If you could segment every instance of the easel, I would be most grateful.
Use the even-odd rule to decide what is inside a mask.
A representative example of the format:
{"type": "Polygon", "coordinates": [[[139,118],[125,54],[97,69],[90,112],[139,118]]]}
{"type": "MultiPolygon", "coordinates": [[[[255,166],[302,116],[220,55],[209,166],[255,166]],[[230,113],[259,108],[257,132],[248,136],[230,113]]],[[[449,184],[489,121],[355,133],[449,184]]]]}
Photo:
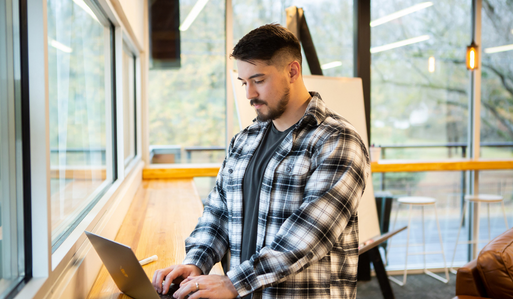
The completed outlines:
{"type": "MultiPolygon", "coordinates": [[[[359,248],[359,252],[360,260],[358,268],[358,280],[371,280],[370,262],[373,263],[375,271],[384,299],[395,299],[379,249],[379,245],[398,233],[406,229],[406,226],[391,232],[381,235],[379,226],[371,228],[373,232],[376,230],[375,234],[366,234],[364,240],[360,239],[360,243],[367,244],[359,248]]],[[[312,75],[317,75],[322,76],[322,70],[304,14],[303,9],[293,6],[286,9],[286,20],[287,28],[296,35],[302,45],[312,75]]],[[[355,126],[356,130],[366,128],[365,118],[365,114],[363,114],[363,123],[358,119],[353,120],[347,119],[355,126]]],[[[347,106],[340,108],[341,102],[328,104],[329,107],[338,112],[347,118],[342,112],[347,106]]],[[[319,80],[315,78],[304,78],[310,80],[311,85],[307,84],[307,88],[311,88],[318,83],[319,89],[315,88],[312,90],[323,90],[319,80]]],[[[372,193],[372,202],[367,201],[361,204],[373,205],[375,212],[375,199],[372,193]]],[[[358,130],[362,136],[367,134],[367,130],[358,130]]],[[[327,83],[325,86],[334,86],[337,84],[327,83]]],[[[361,94],[361,103],[363,106],[363,94],[361,94]]],[[[372,190],[372,186],[366,189],[372,190]]],[[[362,115],[357,113],[351,115],[362,115]]],[[[357,105],[357,103],[353,103],[352,105],[357,105]]],[[[368,183],[372,184],[370,179],[368,183]]],[[[368,138],[364,138],[365,142],[368,138]]]]}

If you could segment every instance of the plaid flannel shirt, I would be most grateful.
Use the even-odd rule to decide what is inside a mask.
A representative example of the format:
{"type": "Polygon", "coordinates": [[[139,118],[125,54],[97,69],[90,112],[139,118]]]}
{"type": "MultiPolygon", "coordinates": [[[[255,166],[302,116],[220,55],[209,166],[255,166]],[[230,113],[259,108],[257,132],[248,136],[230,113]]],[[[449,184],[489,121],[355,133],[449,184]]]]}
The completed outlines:
{"type": "Polygon", "coordinates": [[[256,252],[248,261],[240,261],[243,208],[243,179],[246,168],[270,122],[255,122],[232,138],[228,152],[204,208],[204,212],[192,234],[186,240],[186,257],[183,263],[196,265],[206,274],[230,250],[230,269],[227,274],[241,297],[253,292],[256,297],[271,298],[356,298],[358,251],[358,221],[357,208],[365,187],[366,178],[370,172],[369,160],[365,145],[354,128],[349,122],[326,106],[318,93],[312,92],[312,97],[304,115],[282,142],[271,159],[265,171],[260,193],[256,252]]]}

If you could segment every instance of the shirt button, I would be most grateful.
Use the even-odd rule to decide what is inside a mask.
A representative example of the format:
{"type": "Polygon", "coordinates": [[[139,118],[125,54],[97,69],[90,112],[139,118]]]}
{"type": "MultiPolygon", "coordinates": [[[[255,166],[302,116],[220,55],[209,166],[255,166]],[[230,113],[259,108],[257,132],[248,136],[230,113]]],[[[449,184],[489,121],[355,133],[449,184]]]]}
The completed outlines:
{"type": "Polygon", "coordinates": [[[286,170],[288,171],[286,172],[291,172],[292,170],[293,169],[289,166],[289,168],[288,166],[286,170]]]}
{"type": "Polygon", "coordinates": [[[230,174],[234,172],[232,171],[234,170],[230,169],[228,171],[230,174]]]}
{"type": "Polygon", "coordinates": [[[244,281],[243,283],[243,287],[244,286],[246,290],[251,290],[251,286],[248,282],[244,281]]]}

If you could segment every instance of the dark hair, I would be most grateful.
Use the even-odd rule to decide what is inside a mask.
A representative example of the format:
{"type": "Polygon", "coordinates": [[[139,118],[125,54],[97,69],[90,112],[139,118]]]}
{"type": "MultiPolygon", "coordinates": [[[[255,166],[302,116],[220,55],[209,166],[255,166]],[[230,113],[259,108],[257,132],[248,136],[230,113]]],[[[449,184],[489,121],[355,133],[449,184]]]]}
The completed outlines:
{"type": "Polygon", "coordinates": [[[278,52],[288,55],[302,64],[301,47],[299,41],[292,32],[278,24],[267,24],[252,30],[241,39],[234,48],[231,56],[237,60],[249,62],[255,60],[261,60],[265,61],[269,64],[275,64],[280,62],[274,61],[275,57],[278,52]]]}

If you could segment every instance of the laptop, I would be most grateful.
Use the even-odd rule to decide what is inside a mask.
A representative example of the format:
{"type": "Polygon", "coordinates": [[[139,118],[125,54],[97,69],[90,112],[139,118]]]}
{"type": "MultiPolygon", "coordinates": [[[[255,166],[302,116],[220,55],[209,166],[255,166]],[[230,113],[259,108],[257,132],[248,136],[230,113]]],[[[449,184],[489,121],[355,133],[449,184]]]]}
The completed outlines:
{"type": "Polygon", "coordinates": [[[172,295],[179,287],[179,285],[172,284],[168,293],[164,295],[157,293],[148,277],[139,262],[131,248],[122,244],[102,237],[91,232],[85,231],[86,235],[92,244],[102,261],[111,276],[119,289],[125,294],[135,299],[174,299],[172,295]]]}

